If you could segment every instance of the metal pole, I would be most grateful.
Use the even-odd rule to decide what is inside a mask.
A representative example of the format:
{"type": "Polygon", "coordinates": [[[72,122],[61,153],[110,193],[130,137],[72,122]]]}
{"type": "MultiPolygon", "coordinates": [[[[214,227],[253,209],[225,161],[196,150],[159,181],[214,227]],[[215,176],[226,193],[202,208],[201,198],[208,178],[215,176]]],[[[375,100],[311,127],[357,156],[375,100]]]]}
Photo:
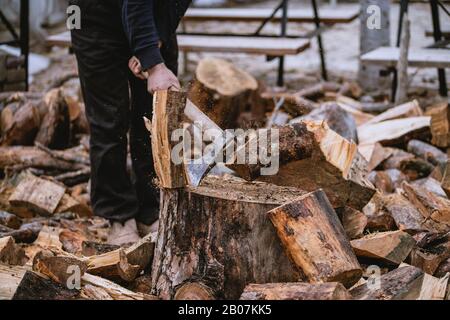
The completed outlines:
{"type": "Polygon", "coordinates": [[[24,58],[24,65],[26,77],[25,82],[25,90],[28,91],[29,61],[29,0],[20,0],[20,44],[21,54],[24,58]]]}
{"type": "Polygon", "coordinates": [[[317,3],[316,0],[312,0],[312,4],[314,13],[314,21],[316,26],[316,30],[318,30],[317,37],[319,52],[321,63],[321,71],[323,80],[327,80],[328,76],[326,66],[325,55],[323,46],[322,39],[320,32],[320,20],[319,16],[317,3]]]}
{"type": "MultiPolygon", "coordinates": [[[[288,0],[283,0],[282,7],[282,11],[281,32],[281,37],[285,37],[287,33],[288,15],[288,0]]],[[[284,65],[285,59],[283,55],[279,60],[278,76],[277,85],[281,87],[282,86],[284,85],[284,65]]]]}
{"type": "MultiPolygon", "coordinates": [[[[442,40],[442,32],[440,26],[439,10],[438,5],[438,1],[436,0],[430,0],[431,9],[433,26],[433,32],[434,42],[438,42],[442,40]]],[[[439,70],[438,68],[439,87],[439,91],[441,96],[445,96],[445,98],[448,94],[448,91],[446,82],[446,78],[445,69],[440,68],[439,70]]]]}

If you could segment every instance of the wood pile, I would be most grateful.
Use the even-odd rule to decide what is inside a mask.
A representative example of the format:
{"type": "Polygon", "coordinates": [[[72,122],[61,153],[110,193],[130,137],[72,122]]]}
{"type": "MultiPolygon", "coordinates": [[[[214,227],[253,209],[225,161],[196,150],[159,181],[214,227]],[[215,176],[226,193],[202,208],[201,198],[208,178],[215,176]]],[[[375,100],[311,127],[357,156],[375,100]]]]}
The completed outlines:
{"type": "MultiPolygon", "coordinates": [[[[16,94],[2,99],[0,165],[4,175],[0,198],[0,281],[0,299],[83,299],[134,300],[157,299],[198,300],[225,299],[260,300],[336,300],[449,299],[450,244],[450,170],[447,149],[450,145],[449,107],[447,103],[429,104],[413,99],[400,105],[393,105],[378,97],[369,99],[354,82],[325,82],[291,91],[271,90],[231,64],[218,59],[208,59],[201,62],[189,92],[157,92],[155,99],[157,110],[147,124],[155,140],[153,146],[157,173],[160,178],[161,200],[159,230],[131,246],[122,248],[104,244],[109,225],[103,219],[92,217],[88,196],[89,162],[84,109],[72,79],[44,94],[16,94]],[[219,129],[277,129],[279,134],[279,170],[271,175],[260,174],[268,163],[218,165],[198,186],[188,185],[184,166],[170,163],[170,152],[174,145],[168,133],[188,122],[182,114],[187,101],[193,101],[219,129]]],[[[244,148],[254,142],[249,137],[244,148]]]]}

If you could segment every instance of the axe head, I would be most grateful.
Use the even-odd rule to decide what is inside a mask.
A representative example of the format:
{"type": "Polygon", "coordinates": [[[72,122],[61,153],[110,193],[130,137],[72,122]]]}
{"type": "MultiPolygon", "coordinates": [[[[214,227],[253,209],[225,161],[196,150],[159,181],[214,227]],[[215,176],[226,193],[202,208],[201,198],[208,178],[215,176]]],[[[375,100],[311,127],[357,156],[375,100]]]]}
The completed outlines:
{"type": "Polygon", "coordinates": [[[195,187],[199,186],[203,178],[210,172],[213,167],[213,165],[209,165],[204,163],[200,164],[195,164],[194,161],[187,161],[185,164],[185,174],[187,181],[188,185],[195,187]]]}

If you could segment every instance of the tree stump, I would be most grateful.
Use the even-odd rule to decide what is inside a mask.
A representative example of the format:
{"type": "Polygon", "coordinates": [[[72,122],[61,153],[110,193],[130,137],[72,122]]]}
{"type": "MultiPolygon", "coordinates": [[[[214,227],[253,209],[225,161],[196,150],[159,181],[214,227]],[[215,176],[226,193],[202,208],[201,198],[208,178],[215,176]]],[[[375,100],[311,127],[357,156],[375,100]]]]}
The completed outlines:
{"type": "Polygon", "coordinates": [[[303,275],[288,259],[267,214],[268,211],[306,193],[298,188],[277,186],[259,182],[248,182],[235,178],[223,179],[215,177],[206,177],[198,188],[171,190],[165,189],[161,190],[161,206],[159,230],[152,271],[153,292],[164,299],[171,299],[184,285],[183,294],[177,294],[177,298],[197,295],[195,294],[187,295],[185,283],[198,283],[202,288],[206,288],[218,299],[238,299],[248,283],[295,282],[303,280],[303,275]]]}
{"type": "Polygon", "coordinates": [[[200,61],[196,71],[195,80],[189,91],[188,98],[196,105],[201,107],[203,112],[223,129],[235,128],[240,114],[243,112],[248,104],[252,94],[258,89],[258,83],[251,75],[237,68],[231,63],[221,59],[210,58],[200,61]]]}

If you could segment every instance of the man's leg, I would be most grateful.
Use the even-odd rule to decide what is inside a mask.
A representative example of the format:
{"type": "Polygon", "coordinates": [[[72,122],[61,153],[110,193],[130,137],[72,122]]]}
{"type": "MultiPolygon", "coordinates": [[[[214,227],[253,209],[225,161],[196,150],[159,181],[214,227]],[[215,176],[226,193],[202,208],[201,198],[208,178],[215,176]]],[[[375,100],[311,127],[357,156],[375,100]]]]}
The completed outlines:
{"type": "Polygon", "coordinates": [[[81,30],[73,30],[72,35],[73,46],[78,62],[80,78],[88,118],[91,130],[90,154],[91,158],[91,196],[94,213],[111,221],[124,222],[136,216],[138,212],[138,206],[137,197],[126,170],[127,142],[127,133],[129,126],[129,95],[127,63],[129,56],[126,39],[121,27],[121,8],[120,1],[82,0],[72,0],[74,4],[80,5],[82,12],[82,23],[81,30]]]}
{"type": "MultiPolygon", "coordinates": [[[[139,201],[139,213],[136,220],[147,225],[151,224],[157,220],[159,216],[159,193],[153,181],[156,176],[154,169],[151,146],[150,134],[145,127],[143,117],[152,118],[152,97],[147,90],[147,85],[145,81],[138,79],[131,75],[130,82],[132,103],[130,139],[130,145],[134,171],[136,178],[136,190],[139,201]]],[[[163,45],[161,52],[168,68],[177,75],[178,63],[178,48],[175,35],[169,43],[163,45]]]]}

